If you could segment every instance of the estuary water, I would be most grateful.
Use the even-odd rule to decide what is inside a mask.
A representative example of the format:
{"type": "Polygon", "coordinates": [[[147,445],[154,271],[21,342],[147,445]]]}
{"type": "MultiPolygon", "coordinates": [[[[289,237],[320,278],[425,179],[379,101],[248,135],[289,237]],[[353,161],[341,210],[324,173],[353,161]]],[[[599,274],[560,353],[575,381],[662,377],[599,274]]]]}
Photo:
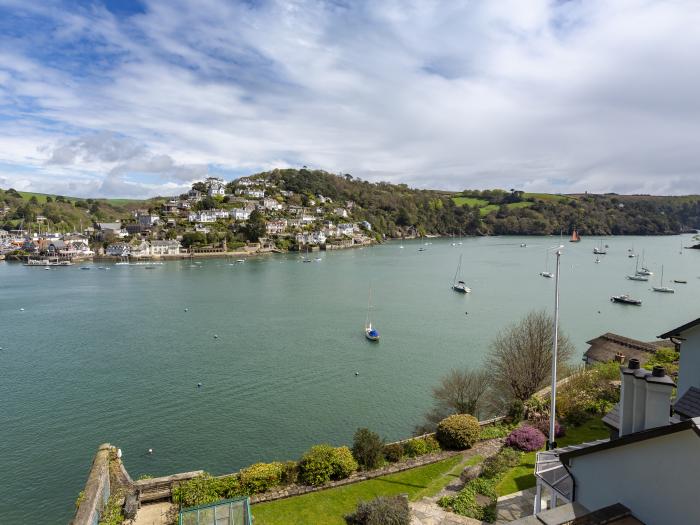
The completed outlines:
{"type": "MultiPolygon", "coordinates": [[[[312,263],[302,263],[298,254],[264,256],[239,263],[222,259],[175,261],[153,266],[99,263],[47,270],[0,262],[0,523],[68,523],[98,444],[109,442],[123,448],[125,465],[133,477],[203,469],[215,474],[229,473],[254,462],[293,459],[314,443],[349,444],[356,427],[367,426],[391,440],[407,437],[431,403],[430,389],[450,367],[478,366],[495,334],[534,308],[552,308],[554,281],[537,275],[546,268],[545,249],[560,243],[557,237],[495,237],[393,242],[370,248],[312,254],[312,263]],[[366,341],[363,333],[370,282],[372,289],[372,318],[382,337],[378,345],[366,341]],[[473,292],[465,297],[449,290],[460,253],[463,257],[463,277],[473,292]]],[[[561,273],[561,326],[582,354],[586,341],[608,331],[645,340],[699,316],[700,250],[679,250],[692,243],[691,236],[603,238],[610,249],[597,265],[592,251],[599,241],[590,237],[577,244],[565,242],[561,273]],[[634,260],[626,255],[632,247],[655,273],[649,282],[626,281],[625,274],[634,272],[634,260]],[[663,263],[666,280],[685,278],[688,284],[673,284],[676,294],[653,293],[663,263]],[[645,301],[641,308],[610,303],[609,296],[627,292],[645,301]]]]}

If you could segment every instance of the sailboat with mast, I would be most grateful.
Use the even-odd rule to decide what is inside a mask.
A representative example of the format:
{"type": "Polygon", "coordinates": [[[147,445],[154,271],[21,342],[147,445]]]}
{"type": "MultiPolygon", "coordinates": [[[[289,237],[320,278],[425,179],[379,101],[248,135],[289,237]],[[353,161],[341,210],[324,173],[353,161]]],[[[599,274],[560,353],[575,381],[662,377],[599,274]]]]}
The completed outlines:
{"type": "Polygon", "coordinates": [[[580,242],[581,239],[576,229],[574,229],[571,236],[570,241],[571,242],[580,242]]]}
{"type": "Polygon", "coordinates": [[[465,294],[471,292],[471,288],[467,287],[465,283],[462,279],[461,271],[462,263],[462,255],[460,254],[458,265],[453,279],[452,288],[455,292],[465,294]]]}
{"type": "Polygon", "coordinates": [[[545,278],[552,278],[553,274],[549,271],[548,260],[549,262],[549,250],[545,250],[545,271],[540,272],[539,275],[545,278]]]}
{"type": "Polygon", "coordinates": [[[660,286],[654,286],[652,287],[653,291],[657,292],[666,293],[675,293],[674,289],[669,287],[665,287],[663,284],[664,269],[662,264],[661,273],[660,286]]]}
{"type": "Polygon", "coordinates": [[[379,342],[379,334],[377,330],[372,325],[370,313],[371,305],[372,290],[370,286],[368,300],[367,315],[365,325],[365,337],[369,340],[375,342],[379,342]]]}
{"type": "Polygon", "coordinates": [[[625,277],[629,280],[640,281],[648,281],[649,277],[645,275],[640,274],[639,271],[639,259],[637,256],[635,259],[636,264],[635,267],[635,273],[632,275],[628,275],[625,277]]]}
{"type": "Polygon", "coordinates": [[[643,249],[641,259],[640,268],[636,273],[639,275],[645,276],[649,276],[653,275],[653,272],[648,269],[644,264],[644,251],[643,249]]]}
{"type": "Polygon", "coordinates": [[[599,255],[603,255],[607,253],[603,246],[603,242],[601,238],[600,241],[599,246],[595,247],[594,246],[593,252],[594,254],[599,255]]]}

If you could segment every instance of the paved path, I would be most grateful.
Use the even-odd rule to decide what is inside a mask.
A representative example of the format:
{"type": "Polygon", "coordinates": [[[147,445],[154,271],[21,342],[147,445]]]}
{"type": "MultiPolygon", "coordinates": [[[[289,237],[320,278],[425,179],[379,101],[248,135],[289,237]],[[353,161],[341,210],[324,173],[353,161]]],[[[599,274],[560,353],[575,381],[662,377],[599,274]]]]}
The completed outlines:
{"type": "Polygon", "coordinates": [[[514,493],[499,498],[497,502],[497,525],[508,523],[533,514],[534,502],[536,491],[535,487],[514,493]]]}
{"type": "Polygon", "coordinates": [[[143,504],[138,511],[134,520],[125,521],[125,524],[134,525],[169,525],[176,522],[176,506],[169,502],[157,502],[159,503],[143,504]]]}
{"type": "MultiPolygon", "coordinates": [[[[424,498],[416,502],[410,504],[412,515],[411,525],[480,525],[484,522],[475,519],[462,516],[446,511],[437,504],[437,500],[444,496],[452,496],[458,493],[464,485],[459,476],[462,469],[460,468],[456,474],[446,473],[443,477],[450,477],[450,482],[439,492],[437,496],[424,498]]],[[[478,455],[485,458],[495,454],[502,446],[504,439],[495,439],[478,443],[472,448],[462,453],[462,460],[459,465],[463,468],[469,459],[478,455]]]]}

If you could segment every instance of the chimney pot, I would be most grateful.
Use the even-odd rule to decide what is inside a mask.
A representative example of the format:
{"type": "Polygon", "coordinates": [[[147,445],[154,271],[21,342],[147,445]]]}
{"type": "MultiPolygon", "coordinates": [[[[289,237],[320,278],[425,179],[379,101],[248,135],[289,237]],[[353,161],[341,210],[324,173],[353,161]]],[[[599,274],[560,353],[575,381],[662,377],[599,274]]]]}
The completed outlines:
{"type": "Polygon", "coordinates": [[[666,375],[666,371],[664,367],[658,365],[653,367],[652,374],[653,377],[663,377],[666,375]]]}
{"type": "Polygon", "coordinates": [[[638,359],[636,358],[630,358],[628,364],[628,368],[632,370],[635,370],[640,368],[640,363],[638,359]]]}

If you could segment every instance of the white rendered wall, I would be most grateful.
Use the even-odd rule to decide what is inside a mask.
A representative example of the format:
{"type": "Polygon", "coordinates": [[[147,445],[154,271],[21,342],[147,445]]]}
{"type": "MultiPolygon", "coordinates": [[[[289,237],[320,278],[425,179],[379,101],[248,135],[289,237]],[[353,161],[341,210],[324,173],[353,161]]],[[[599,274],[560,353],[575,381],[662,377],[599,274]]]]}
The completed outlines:
{"type": "Polygon", "coordinates": [[[590,510],[598,509],[618,502],[628,507],[636,517],[647,525],[660,525],[700,523],[700,509],[698,505],[700,485],[700,439],[691,428],[680,432],[577,457],[571,460],[570,471],[575,481],[575,500],[590,510]]]}

